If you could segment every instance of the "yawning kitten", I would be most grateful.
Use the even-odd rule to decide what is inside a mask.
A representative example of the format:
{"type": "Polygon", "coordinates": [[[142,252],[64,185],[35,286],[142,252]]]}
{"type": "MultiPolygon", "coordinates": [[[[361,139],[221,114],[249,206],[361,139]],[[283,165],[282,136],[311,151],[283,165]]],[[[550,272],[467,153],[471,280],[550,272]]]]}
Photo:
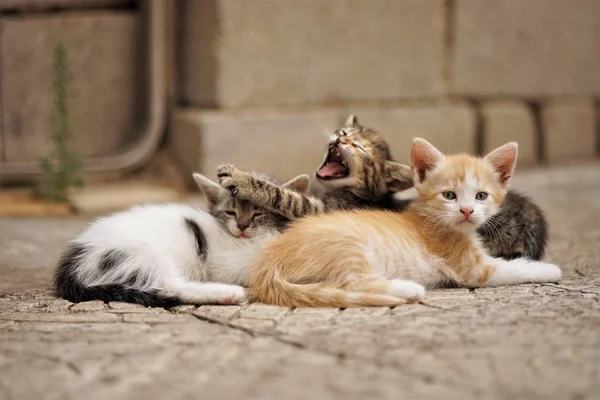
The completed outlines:
{"type": "Polygon", "coordinates": [[[251,299],[265,303],[291,307],[323,306],[327,307],[376,306],[394,306],[406,301],[415,301],[424,297],[424,287],[433,287],[450,282],[467,287],[493,286],[531,282],[555,282],[561,278],[561,271],[556,265],[522,259],[506,260],[490,256],[481,244],[476,230],[498,211],[505,197],[516,164],[518,144],[510,143],[498,148],[482,159],[465,155],[445,156],[424,139],[415,139],[410,152],[411,168],[418,196],[403,213],[384,211],[351,211],[310,216],[293,223],[282,236],[265,247],[250,274],[249,287],[251,299]]]}

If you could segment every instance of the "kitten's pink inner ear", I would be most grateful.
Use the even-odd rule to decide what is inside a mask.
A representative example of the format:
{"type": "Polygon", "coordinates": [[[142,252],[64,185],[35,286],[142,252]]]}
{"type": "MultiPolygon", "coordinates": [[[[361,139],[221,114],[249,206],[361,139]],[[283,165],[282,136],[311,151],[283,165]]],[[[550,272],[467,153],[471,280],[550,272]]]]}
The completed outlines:
{"type": "Polygon", "coordinates": [[[444,158],[443,154],[427,141],[420,138],[414,138],[410,152],[411,166],[416,173],[416,177],[419,183],[422,183],[425,179],[427,171],[435,168],[444,158]]]}
{"type": "Polygon", "coordinates": [[[516,142],[511,142],[500,147],[487,154],[484,159],[492,165],[494,169],[499,175],[499,181],[501,185],[506,185],[510,180],[514,171],[516,164],[518,152],[518,146],[516,142]]]}

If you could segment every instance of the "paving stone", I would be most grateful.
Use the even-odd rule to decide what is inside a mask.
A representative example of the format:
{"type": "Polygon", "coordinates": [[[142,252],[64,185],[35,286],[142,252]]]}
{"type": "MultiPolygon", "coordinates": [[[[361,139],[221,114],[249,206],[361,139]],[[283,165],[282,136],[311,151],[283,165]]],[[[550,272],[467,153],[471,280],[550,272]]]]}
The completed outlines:
{"type": "Polygon", "coordinates": [[[591,159],[597,154],[598,144],[596,131],[597,119],[594,102],[590,100],[556,100],[544,105],[542,109],[542,124],[546,159],[550,162],[555,163],[567,160],[576,160],[591,159]]]}
{"type": "Polygon", "coordinates": [[[73,313],[69,314],[59,313],[30,313],[26,314],[22,313],[0,313],[0,320],[25,321],[63,322],[83,323],[96,322],[108,322],[119,321],[121,320],[118,315],[106,313],[73,313]]]}
{"type": "Polygon", "coordinates": [[[486,97],[497,96],[532,97],[575,95],[588,96],[600,93],[600,75],[596,67],[600,62],[600,54],[598,50],[598,27],[600,23],[600,2],[592,0],[528,0],[515,7],[510,2],[502,1],[458,0],[453,3],[453,24],[454,30],[452,64],[451,69],[453,93],[457,95],[486,97]]]}
{"type": "Polygon", "coordinates": [[[484,152],[488,152],[510,141],[517,141],[519,146],[518,165],[529,165],[537,163],[537,145],[535,135],[535,126],[532,112],[530,111],[525,103],[514,101],[494,101],[483,103],[481,110],[484,120],[484,152]]]}
{"type": "Polygon", "coordinates": [[[299,2],[279,2],[220,0],[214,2],[187,1],[182,3],[181,36],[182,55],[180,91],[185,102],[202,107],[237,108],[254,105],[296,105],[407,98],[435,97],[444,92],[442,70],[443,54],[441,32],[443,2],[438,0],[370,2],[347,0],[324,2],[320,0],[306,0],[299,2]],[[367,35],[363,29],[347,29],[351,27],[369,27],[367,35]],[[394,46],[389,46],[389,38],[394,38],[394,46]]]}
{"type": "Polygon", "coordinates": [[[339,314],[340,310],[336,308],[326,308],[318,307],[310,308],[312,307],[309,307],[305,308],[299,308],[293,309],[292,313],[295,314],[330,314],[331,316],[339,314]]]}
{"type": "Polygon", "coordinates": [[[276,320],[288,313],[290,309],[286,307],[273,306],[255,303],[256,304],[251,304],[241,312],[240,316],[241,318],[256,319],[265,319],[276,320]]]}
{"type": "Polygon", "coordinates": [[[230,322],[230,325],[233,326],[249,330],[256,332],[264,332],[271,331],[274,327],[276,323],[272,320],[264,319],[248,318],[239,318],[230,322]]]}
{"type": "Polygon", "coordinates": [[[105,305],[103,301],[87,301],[89,302],[78,303],[74,305],[69,309],[72,311],[78,312],[87,311],[98,311],[103,310],[105,309],[105,305]]]}
{"type": "Polygon", "coordinates": [[[155,324],[170,323],[190,323],[195,322],[196,319],[191,315],[187,314],[164,313],[156,314],[152,313],[152,314],[145,313],[141,314],[137,313],[135,314],[123,314],[122,317],[124,322],[133,323],[151,323],[155,324]]]}
{"type": "Polygon", "coordinates": [[[192,314],[202,317],[221,322],[224,322],[228,320],[238,313],[243,308],[240,306],[213,306],[205,305],[200,307],[192,313],[192,314]]]}
{"type": "Polygon", "coordinates": [[[123,313],[168,313],[168,311],[162,308],[154,307],[146,307],[142,305],[122,302],[110,302],[108,305],[108,312],[125,314],[123,313]]]}
{"type": "Polygon", "coordinates": [[[386,307],[374,307],[370,308],[350,308],[343,310],[340,314],[336,319],[336,321],[339,321],[347,319],[359,319],[376,317],[388,314],[390,313],[390,308],[386,307]]]}
{"type": "Polygon", "coordinates": [[[197,310],[197,306],[193,305],[181,305],[179,306],[173,307],[169,309],[170,312],[177,313],[192,313],[197,310]]]}

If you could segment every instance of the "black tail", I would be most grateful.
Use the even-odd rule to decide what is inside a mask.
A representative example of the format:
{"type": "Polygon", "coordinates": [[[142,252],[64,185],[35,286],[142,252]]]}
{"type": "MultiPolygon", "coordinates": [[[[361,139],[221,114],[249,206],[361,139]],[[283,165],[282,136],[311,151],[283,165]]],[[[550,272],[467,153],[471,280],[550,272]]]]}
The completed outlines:
{"type": "Polygon", "coordinates": [[[61,257],[54,275],[53,284],[56,296],[63,298],[72,302],[80,302],[96,300],[107,302],[124,302],[141,304],[145,306],[154,307],[172,307],[183,303],[179,299],[172,297],[162,295],[158,290],[154,289],[143,291],[137,289],[133,289],[121,284],[112,284],[92,286],[86,286],[80,283],[76,277],[75,271],[82,256],[86,253],[87,249],[83,246],[79,245],[74,245],[67,250],[61,257]]]}

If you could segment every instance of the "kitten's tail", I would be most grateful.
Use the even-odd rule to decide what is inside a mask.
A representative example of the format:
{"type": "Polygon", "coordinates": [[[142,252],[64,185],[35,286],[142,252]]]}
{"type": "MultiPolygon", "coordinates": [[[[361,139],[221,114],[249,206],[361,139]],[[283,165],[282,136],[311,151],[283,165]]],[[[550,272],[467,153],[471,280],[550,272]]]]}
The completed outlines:
{"type": "Polygon", "coordinates": [[[120,284],[109,284],[89,286],[81,283],[77,277],[75,272],[82,256],[85,251],[83,247],[75,246],[63,254],[53,277],[53,286],[56,296],[72,302],[82,302],[96,300],[107,302],[126,302],[139,304],[150,307],[173,307],[183,303],[180,299],[162,294],[158,289],[136,289],[120,284]]]}
{"type": "Polygon", "coordinates": [[[59,283],[55,283],[55,292],[57,296],[75,303],[96,300],[107,302],[123,302],[140,304],[147,307],[174,307],[183,303],[177,298],[162,295],[158,289],[143,290],[135,289],[117,284],[113,284],[90,286],[86,286],[79,284],[74,284],[66,285],[59,283]]]}
{"type": "Polygon", "coordinates": [[[392,307],[405,304],[406,300],[396,297],[387,295],[348,291],[341,289],[329,287],[325,283],[303,284],[295,284],[287,281],[271,270],[268,277],[258,284],[250,283],[249,292],[250,298],[255,301],[287,307],[330,307],[341,308],[374,306],[387,307],[392,307]]]}

